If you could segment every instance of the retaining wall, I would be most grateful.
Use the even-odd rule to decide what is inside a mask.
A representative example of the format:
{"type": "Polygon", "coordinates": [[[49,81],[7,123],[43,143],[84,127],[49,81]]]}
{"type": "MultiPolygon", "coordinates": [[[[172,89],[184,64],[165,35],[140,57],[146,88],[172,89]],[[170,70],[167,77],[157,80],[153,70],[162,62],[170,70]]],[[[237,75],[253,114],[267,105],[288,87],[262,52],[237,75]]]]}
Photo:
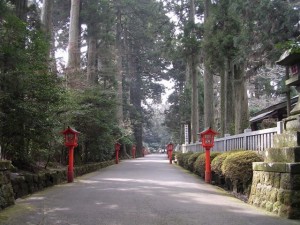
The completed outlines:
{"type": "MultiPolygon", "coordinates": [[[[67,180],[67,169],[52,170],[50,171],[36,174],[26,173],[10,173],[9,168],[10,170],[11,164],[9,161],[0,162],[0,208],[2,209],[14,204],[14,200],[21,197],[28,195],[54,185],[68,181],[67,180]]],[[[102,168],[115,164],[115,159],[110,161],[102,162],[83,165],[74,167],[74,176],[81,176],[81,175],[96,171],[102,168]]]]}

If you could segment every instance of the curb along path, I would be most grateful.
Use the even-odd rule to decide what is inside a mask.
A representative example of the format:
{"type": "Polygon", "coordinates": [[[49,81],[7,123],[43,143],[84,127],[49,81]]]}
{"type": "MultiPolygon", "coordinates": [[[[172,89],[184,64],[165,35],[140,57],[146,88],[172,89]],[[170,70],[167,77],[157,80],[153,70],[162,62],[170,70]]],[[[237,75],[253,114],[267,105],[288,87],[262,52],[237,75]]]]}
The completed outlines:
{"type": "Polygon", "coordinates": [[[175,165],[169,163],[167,156],[163,155],[148,155],[144,158],[120,161],[121,163],[78,178],[72,183],[59,185],[16,201],[16,205],[0,212],[0,224],[7,225],[19,225],[23,224],[38,225],[251,225],[300,225],[300,221],[282,219],[247,204],[229,195],[217,187],[204,183],[200,178],[195,176],[175,165]]]}

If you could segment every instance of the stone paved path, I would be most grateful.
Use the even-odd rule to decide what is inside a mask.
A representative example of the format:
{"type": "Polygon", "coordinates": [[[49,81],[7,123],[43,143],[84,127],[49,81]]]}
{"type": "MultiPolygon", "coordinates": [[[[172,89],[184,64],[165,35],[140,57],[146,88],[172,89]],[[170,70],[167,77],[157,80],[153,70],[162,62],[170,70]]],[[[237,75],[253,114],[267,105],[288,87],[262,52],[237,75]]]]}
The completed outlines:
{"type": "Polygon", "coordinates": [[[16,205],[0,213],[0,224],[9,225],[296,225],[300,225],[300,221],[283,219],[269,214],[232,197],[220,188],[204,183],[201,179],[175,165],[170,165],[165,155],[148,155],[144,158],[122,161],[121,163],[81,177],[76,179],[74,183],[58,185],[17,201],[16,205]]]}

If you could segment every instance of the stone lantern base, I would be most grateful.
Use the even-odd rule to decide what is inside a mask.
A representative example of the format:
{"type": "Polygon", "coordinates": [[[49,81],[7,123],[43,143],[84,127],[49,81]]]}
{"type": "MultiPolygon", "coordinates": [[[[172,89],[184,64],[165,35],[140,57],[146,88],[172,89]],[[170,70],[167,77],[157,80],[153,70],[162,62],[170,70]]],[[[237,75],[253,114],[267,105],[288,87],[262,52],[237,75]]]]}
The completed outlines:
{"type": "Polygon", "coordinates": [[[15,203],[13,190],[12,187],[10,179],[10,173],[9,169],[11,168],[11,162],[9,161],[0,161],[0,210],[14,204],[15,203]]]}
{"type": "Polygon", "coordinates": [[[249,199],[249,203],[265,209],[282,217],[293,219],[300,219],[300,147],[283,147],[281,148],[272,148],[267,150],[266,153],[265,162],[259,162],[253,163],[253,179],[249,199]]]}

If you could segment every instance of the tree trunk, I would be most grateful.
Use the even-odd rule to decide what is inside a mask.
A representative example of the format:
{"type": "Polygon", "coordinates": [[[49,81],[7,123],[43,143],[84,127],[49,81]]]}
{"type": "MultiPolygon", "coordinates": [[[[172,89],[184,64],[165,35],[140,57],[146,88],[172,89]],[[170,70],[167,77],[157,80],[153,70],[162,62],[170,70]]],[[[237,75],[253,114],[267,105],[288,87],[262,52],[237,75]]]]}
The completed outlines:
{"type": "Polygon", "coordinates": [[[191,58],[190,56],[191,64],[190,72],[191,71],[192,92],[192,96],[191,100],[192,104],[191,119],[191,123],[192,135],[191,133],[192,141],[193,143],[197,141],[198,140],[199,124],[199,111],[198,84],[198,74],[196,68],[196,58],[197,57],[193,56],[191,58]]]}
{"type": "MultiPolygon", "coordinates": [[[[213,85],[214,83],[213,76],[210,72],[207,65],[206,60],[206,56],[205,58],[206,53],[204,52],[204,101],[204,127],[214,127],[214,89],[213,85]]],[[[204,3],[205,8],[204,11],[204,18],[206,22],[209,14],[209,8],[210,2],[209,0],[205,0],[204,3]]]]}
{"type": "Polygon", "coordinates": [[[225,100],[224,104],[225,108],[225,116],[224,121],[225,127],[224,132],[227,134],[233,134],[234,132],[234,117],[235,119],[234,112],[234,102],[233,81],[233,72],[232,63],[230,59],[226,58],[225,61],[225,78],[224,80],[225,84],[224,88],[225,100]]]}
{"type": "Polygon", "coordinates": [[[10,1],[14,6],[15,4],[15,12],[17,17],[22,20],[25,21],[27,20],[27,12],[28,0],[10,0],[10,1]]]}
{"type": "Polygon", "coordinates": [[[93,24],[89,24],[88,27],[88,36],[87,40],[88,44],[87,61],[87,81],[90,86],[92,86],[98,83],[97,74],[97,38],[93,28],[93,24]]]}
{"type": "MultiPolygon", "coordinates": [[[[198,78],[197,67],[198,55],[195,53],[189,56],[189,71],[191,80],[192,92],[191,100],[192,104],[191,111],[191,136],[192,140],[190,140],[194,143],[198,140],[199,124],[199,111],[198,90],[198,82],[199,82],[198,78]]],[[[190,0],[190,17],[189,19],[192,24],[194,24],[195,10],[195,5],[194,0],[190,0]]],[[[194,29],[191,30],[191,35],[194,36],[195,34],[194,29]]],[[[194,52],[194,48],[196,48],[196,46],[192,46],[192,52],[194,52]]]]}
{"type": "Polygon", "coordinates": [[[123,126],[123,81],[122,77],[123,73],[122,66],[122,42],[121,35],[122,31],[121,24],[121,12],[119,8],[117,10],[117,15],[116,34],[116,52],[117,70],[116,74],[117,88],[117,119],[120,126],[123,126]]]}
{"type": "Polygon", "coordinates": [[[235,102],[235,108],[234,106],[235,112],[235,134],[238,134],[243,133],[244,129],[248,128],[249,124],[248,103],[247,90],[245,86],[244,72],[244,68],[243,64],[239,66],[235,65],[234,68],[234,82],[235,102]]]}
{"type": "Polygon", "coordinates": [[[48,53],[49,58],[48,58],[50,65],[51,71],[55,74],[57,74],[57,69],[55,57],[55,41],[53,33],[52,12],[53,14],[53,0],[44,0],[42,10],[41,17],[41,21],[43,25],[43,29],[49,42],[50,42],[50,47],[48,53]]]}
{"type": "Polygon", "coordinates": [[[143,127],[142,102],[142,92],[141,94],[142,79],[141,77],[138,69],[139,63],[138,49],[137,49],[133,47],[133,43],[128,42],[127,51],[128,49],[127,55],[128,53],[128,70],[130,78],[130,102],[132,106],[131,113],[130,111],[130,116],[133,127],[133,134],[135,138],[136,152],[136,156],[139,156],[138,157],[142,155],[143,127]]]}
{"type": "Polygon", "coordinates": [[[80,0],[71,0],[70,22],[69,33],[68,53],[67,74],[67,84],[68,84],[72,87],[77,86],[77,84],[75,78],[77,79],[76,75],[80,68],[80,59],[79,38],[79,20],[80,4],[80,0]]]}
{"type": "Polygon", "coordinates": [[[221,73],[220,77],[221,87],[220,94],[221,92],[220,99],[220,117],[220,123],[221,131],[220,129],[221,135],[222,136],[224,136],[225,132],[225,101],[225,70],[221,73]]]}

